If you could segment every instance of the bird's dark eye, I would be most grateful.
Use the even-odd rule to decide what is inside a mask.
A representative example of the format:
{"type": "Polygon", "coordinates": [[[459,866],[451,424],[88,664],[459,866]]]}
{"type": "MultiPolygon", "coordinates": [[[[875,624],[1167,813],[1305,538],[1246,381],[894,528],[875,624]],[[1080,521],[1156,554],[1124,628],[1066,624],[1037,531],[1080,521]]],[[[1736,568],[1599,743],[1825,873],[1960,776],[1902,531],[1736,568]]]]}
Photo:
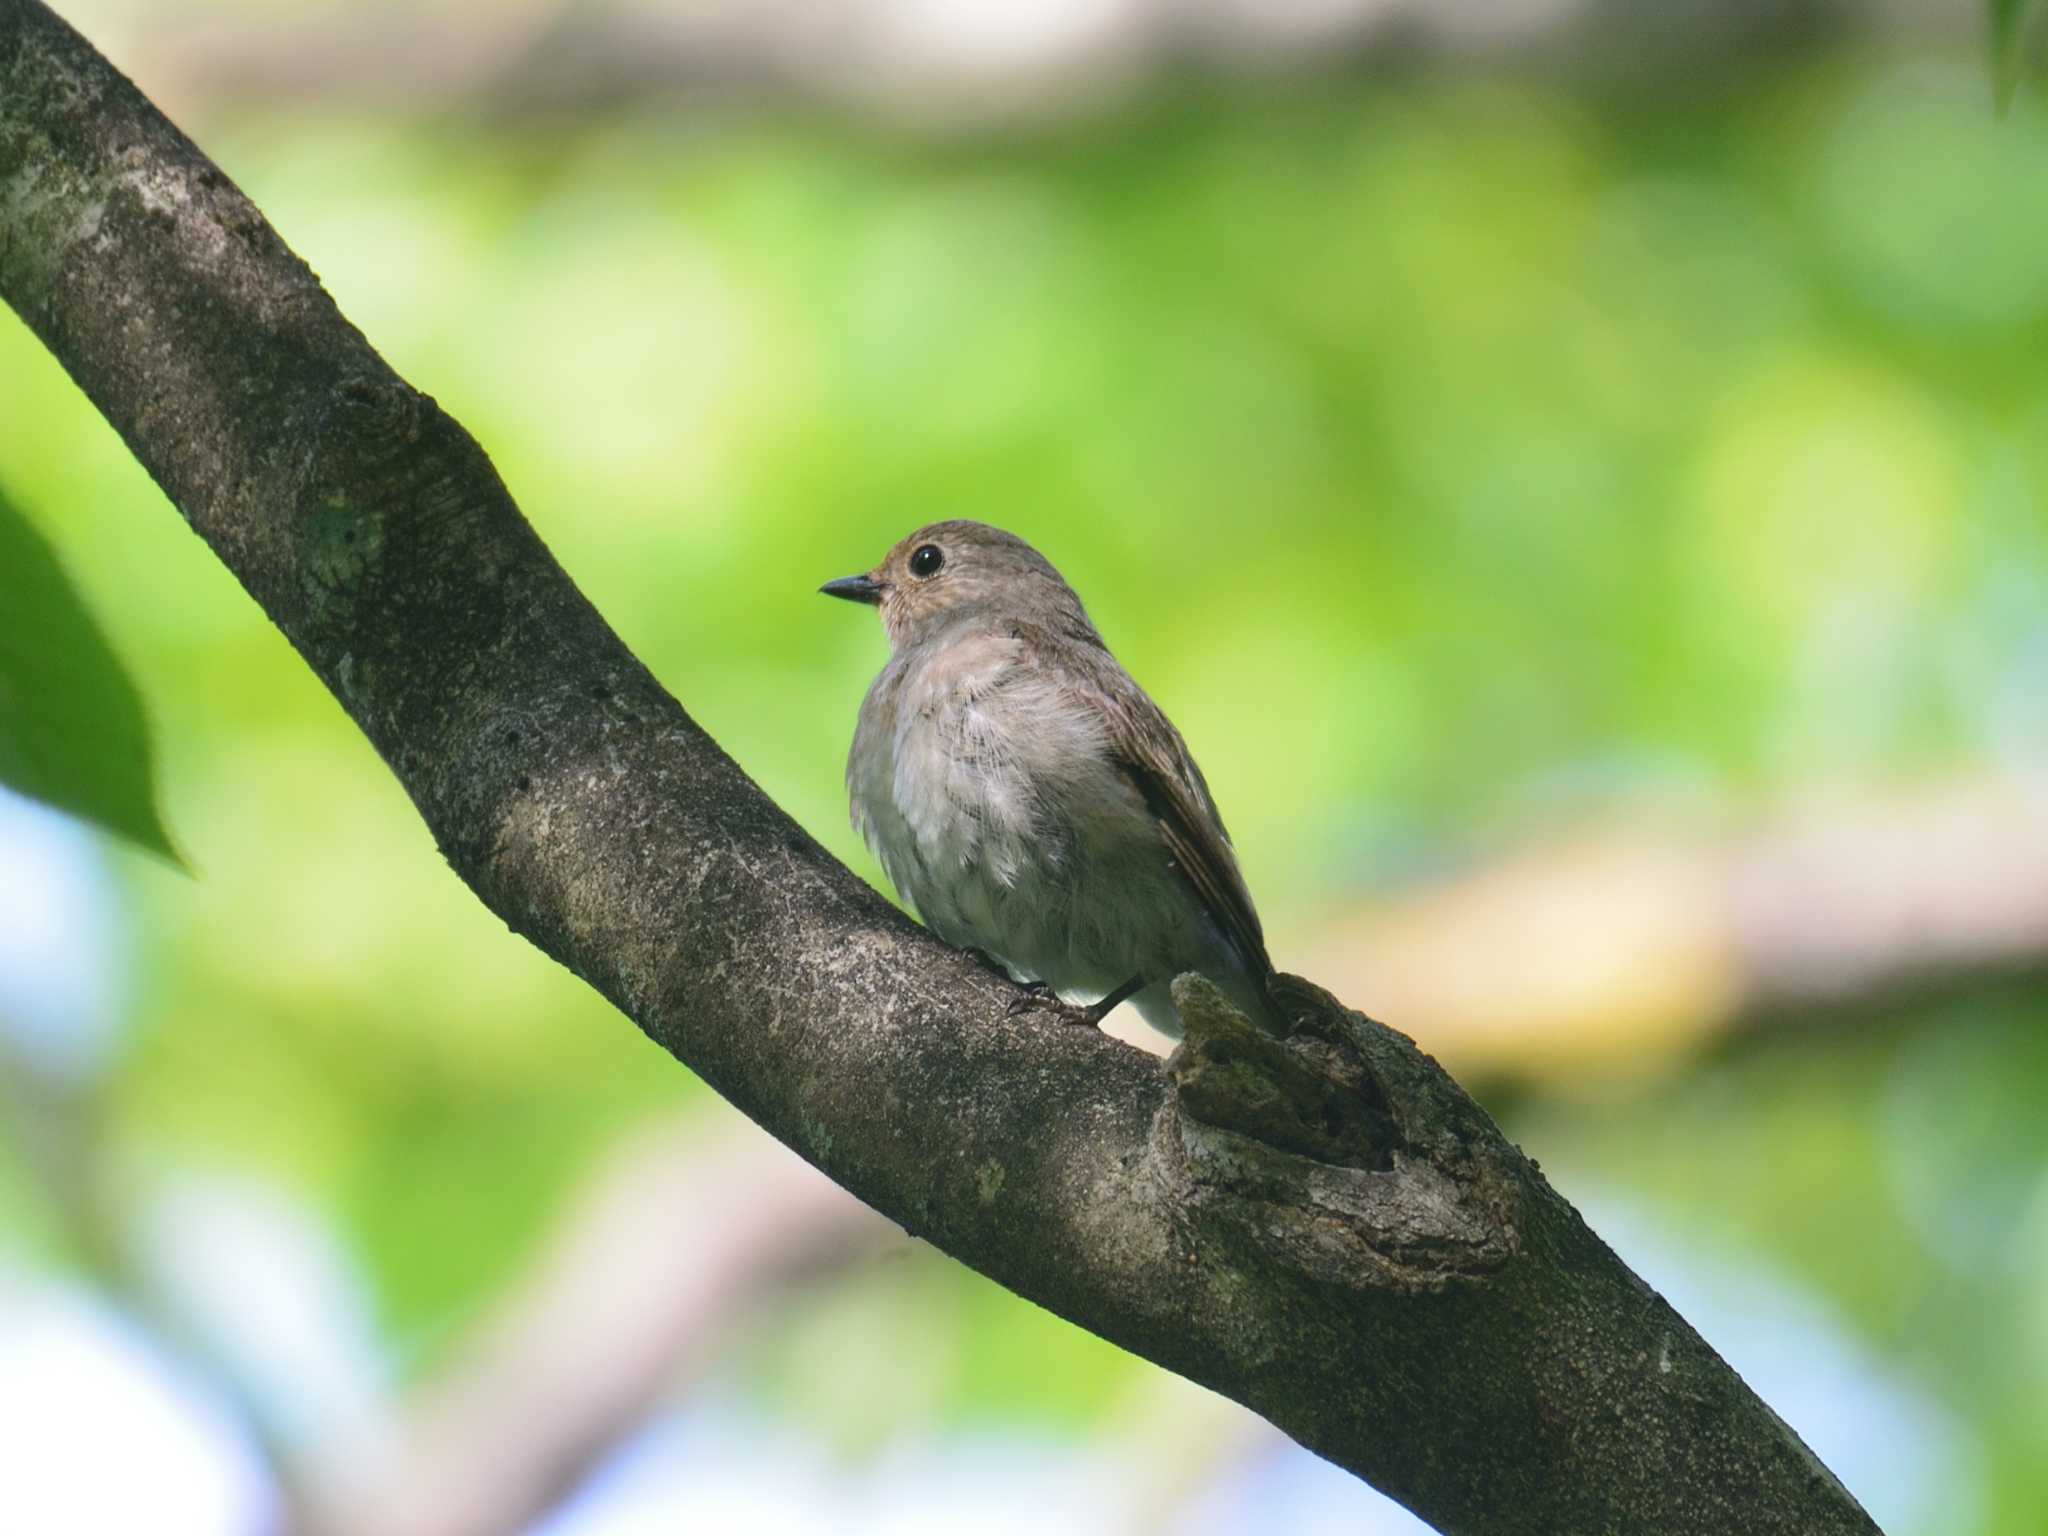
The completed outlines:
{"type": "Polygon", "coordinates": [[[912,575],[920,579],[926,579],[936,574],[943,566],[945,556],[937,545],[927,544],[917,548],[910,557],[909,568],[912,575]]]}

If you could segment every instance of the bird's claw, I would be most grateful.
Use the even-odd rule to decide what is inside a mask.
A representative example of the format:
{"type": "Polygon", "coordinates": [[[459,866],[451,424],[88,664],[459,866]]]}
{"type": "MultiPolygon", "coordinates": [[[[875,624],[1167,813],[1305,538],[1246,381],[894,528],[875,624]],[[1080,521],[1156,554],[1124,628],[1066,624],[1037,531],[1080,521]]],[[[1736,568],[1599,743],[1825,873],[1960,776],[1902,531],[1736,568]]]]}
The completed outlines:
{"type": "Polygon", "coordinates": [[[1053,992],[1049,985],[1043,982],[1018,983],[1023,994],[1009,1001],[1005,1011],[1007,1016],[1014,1017],[1026,1012],[1051,1008],[1056,1009],[1064,1006],[1053,992]]]}
{"type": "Polygon", "coordinates": [[[1040,982],[1022,983],[1023,994],[1006,1005],[1006,1015],[1013,1018],[1029,1012],[1051,1012],[1054,1016],[1053,1022],[1074,1027],[1097,1028],[1101,1021],[1101,1012],[1095,1008],[1069,1004],[1060,999],[1047,984],[1040,982]]]}

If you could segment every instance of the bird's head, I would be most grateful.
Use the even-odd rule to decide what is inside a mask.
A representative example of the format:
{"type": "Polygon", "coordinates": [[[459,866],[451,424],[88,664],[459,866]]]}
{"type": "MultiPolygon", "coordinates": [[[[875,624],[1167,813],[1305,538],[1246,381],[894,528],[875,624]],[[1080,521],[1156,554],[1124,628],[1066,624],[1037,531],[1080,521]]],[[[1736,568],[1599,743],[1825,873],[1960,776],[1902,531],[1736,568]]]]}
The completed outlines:
{"type": "Polygon", "coordinates": [[[973,521],[953,520],[926,525],[903,538],[872,571],[825,583],[821,593],[877,606],[892,647],[899,650],[967,615],[984,615],[992,619],[1023,618],[1066,629],[1077,623],[1093,634],[1078,598],[1054,568],[1028,544],[1005,531],[973,521]]]}

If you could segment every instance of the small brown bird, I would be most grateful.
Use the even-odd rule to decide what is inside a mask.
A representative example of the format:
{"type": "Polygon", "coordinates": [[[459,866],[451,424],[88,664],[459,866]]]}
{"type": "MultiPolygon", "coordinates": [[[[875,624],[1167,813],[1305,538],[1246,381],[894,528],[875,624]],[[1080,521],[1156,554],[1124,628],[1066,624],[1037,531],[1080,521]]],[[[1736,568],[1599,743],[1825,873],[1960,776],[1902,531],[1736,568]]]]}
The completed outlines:
{"type": "Polygon", "coordinates": [[[1087,1007],[1069,1017],[1093,1025],[1127,997],[1153,1026],[1177,1038],[1183,1031],[1168,986],[1181,972],[1201,972],[1256,1021],[1278,1022],[1265,985],[1272,974],[1260,924],[1206,783],[1174,726],[1112,656],[1074,593],[1050,563],[1020,539],[988,525],[956,519],[910,533],[870,572],[825,583],[825,594],[876,605],[893,651],[862,704],[846,771],[854,822],[898,890],[941,939],[991,956],[1017,980],[1087,1007]]]}

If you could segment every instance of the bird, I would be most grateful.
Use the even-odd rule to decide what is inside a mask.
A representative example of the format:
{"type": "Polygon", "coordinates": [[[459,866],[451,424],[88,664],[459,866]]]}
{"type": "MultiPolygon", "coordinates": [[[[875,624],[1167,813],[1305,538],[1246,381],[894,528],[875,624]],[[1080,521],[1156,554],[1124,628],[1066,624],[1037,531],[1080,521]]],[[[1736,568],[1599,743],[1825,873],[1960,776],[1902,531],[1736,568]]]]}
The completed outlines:
{"type": "Polygon", "coordinates": [[[1177,728],[1112,655],[1071,586],[1031,544],[994,526],[958,518],[916,528],[868,572],[825,582],[821,593],[876,607],[892,653],[863,699],[845,771],[853,824],[903,899],[941,940],[989,959],[1027,989],[1021,1005],[1053,1007],[1070,1023],[1095,1025],[1127,998],[1150,1025],[1176,1040],[1184,1030],[1169,987],[1185,971],[1205,975],[1251,1020],[1284,1033],[1267,988],[1273,972],[1259,919],[1208,785],[1177,728]]]}

